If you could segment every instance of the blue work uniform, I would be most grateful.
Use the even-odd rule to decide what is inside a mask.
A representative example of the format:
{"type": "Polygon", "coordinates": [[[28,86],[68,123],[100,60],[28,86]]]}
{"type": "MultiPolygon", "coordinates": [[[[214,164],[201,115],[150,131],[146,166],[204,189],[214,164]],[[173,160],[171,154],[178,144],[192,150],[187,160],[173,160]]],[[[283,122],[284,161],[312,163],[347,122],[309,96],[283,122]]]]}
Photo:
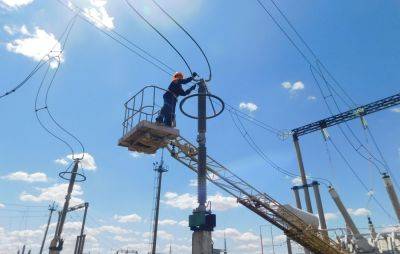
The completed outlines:
{"type": "Polygon", "coordinates": [[[172,127],[172,123],[175,117],[176,104],[179,96],[186,96],[190,94],[194,89],[193,87],[185,91],[182,87],[182,85],[186,84],[192,81],[193,79],[191,76],[190,78],[173,81],[169,86],[168,89],[163,96],[164,101],[164,105],[161,109],[160,113],[156,120],[158,123],[162,123],[166,126],[172,127]]]}

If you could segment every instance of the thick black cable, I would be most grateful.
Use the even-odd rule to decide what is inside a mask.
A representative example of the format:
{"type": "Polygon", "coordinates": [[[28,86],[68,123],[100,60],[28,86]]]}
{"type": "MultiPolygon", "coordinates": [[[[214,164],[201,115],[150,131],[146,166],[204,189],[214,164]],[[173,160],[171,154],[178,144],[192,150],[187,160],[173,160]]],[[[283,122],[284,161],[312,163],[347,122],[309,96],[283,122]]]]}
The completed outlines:
{"type": "MultiPolygon", "coordinates": [[[[45,125],[41,120],[39,116],[38,112],[46,108],[44,107],[38,108],[38,103],[40,92],[43,86],[48,74],[50,67],[50,63],[42,79],[38,90],[36,95],[35,104],[35,108],[34,110],[36,118],[40,125],[47,133],[67,146],[71,153],[72,154],[74,154],[74,151],[71,145],[65,140],[58,136],[54,133],[48,128],[45,125]]],[[[58,70],[59,66],[59,64],[57,68],[58,70]]]]}
{"type": "MultiPolygon", "coordinates": [[[[353,150],[363,158],[374,165],[375,167],[379,172],[381,174],[383,173],[380,168],[376,163],[377,162],[382,165],[383,165],[362,143],[347,122],[344,122],[345,125],[350,132],[353,137],[355,138],[359,145],[358,149],[353,143],[345,132],[341,125],[342,124],[337,125],[337,126],[347,142],[353,149],[353,150]],[[375,160],[376,161],[372,161],[371,159],[364,155],[360,152],[360,148],[362,148],[367,151],[371,158],[375,160]]],[[[316,76],[315,77],[314,69],[310,66],[311,73],[313,77],[315,82],[320,90],[321,94],[322,93],[322,89],[320,84],[316,76]]],[[[324,98],[324,102],[326,105],[330,114],[331,115],[335,115],[334,114],[330,106],[327,101],[324,98]]],[[[333,99],[334,103],[339,111],[340,111],[339,106],[335,100],[333,97],[333,99]]]]}
{"type": "Polygon", "coordinates": [[[58,140],[66,145],[69,149],[71,151],[72,159],[75,160],[75,152],[71,145],[66,140],[62,138],[45,126],[44,122],[40,118],[38,112],[44,110],[45,110],[53,123],[62,131],[71,137],[78,142],[82,149],[82,156],[78,159],[83,161],[85,154],[85,148],[82,142],[74,135],[70,132],[65,129],[54,117],[49,109],[48,103],[48,99],[50,90],[53,85],[58,72],[61,65],[61,61],[60,57],[64,51],[69,38],[73,27],[76,21],[77,15],[75,15],[73,21],[69,26],[67,30],[66,36],[62,45],[57,61],[57,66],[50,80],[45,93],[44,102],[44,106],[38,108],[38,103],[39,97],[51,66],[51,62],[47,63],[49,64],[45,74],[43,78],[37,93],[35,101],[35,114],[38,121],[41,127],[52,136],[58,140]]]}
{"type": "Polygon", "coordinates": [[[193,72],[189,65],[187,61],[177,48],[173,45],[169,39],[165,36],[153,25],[128,1],[130,0],[125,0],[125,1],[130,8],[147,24],[160,36],[167,42],[170,46],[180,57],[188,69],[191,75],[189,76],[192,76],[193,72]]]}
{"type": "MultiPolygon", "coordinates": [[[[51,57],[50,55],[58,44],[58,42],[53,45],[53,46],[48,53],[41,58],[34,68],[28,75],[28,76],[13,88],[1,95],[0,98],[1,99],[14,93],[19,89],[25,85],[44,65],[48,63],[51,57]]],[[[68,30],[70,26],[74,21],[74,17],[72,17],[68,23],[65,30],[64,30],[58,38],[58,40],[60,40],[64,37],[68,30]]]]}
{"type": "Polygon", "coordinates": [[[385,168],[389,173],[392,177],[393,181],[395,184],[398,190],[400,190],[400,186],[397,180],[385,158],[382,151],[379,146],[372,132],[368,126],[367,125],[366,130],[367,132],[371,138],[371,139],[381,158],[381,159],[385,166],[385,168]]]}
{"type": "MultiPolygon", "coordinates": [[[[352,173],[353,175],[367,192],[369,192],[371,189],[367,187],[367,186],[351,165],[350,163],[330,137],[329,139],[328,139],[336,151],[340,156],[352,173]]],[[[395,220],[393,217],[385,208],[374,195],[372,198],[375,202],[388,217],[389,218],[393,220],[395,220]]]]}
{"type": "Polygon", "coordinates": [[[300,33],[289,19],[287,15],[284,12],[279,6],[275,0],[269,0],[279,12],[286,22],[295,33],[300,40],[305,46],[317,62],[317,65],[321,65],[323,68],[343,93],[349,100],[353,105],[354,106],[358,105],[355,102],[342,86],[333,76],[321,61],[320,61],[318,56],[300,33]]]}
{"type": "Polygon", "coordinates": [[[65,3],[61,0],[57,0],[58,2],[70,11],[75,12],[74,8],[79,11],[78,14],[81,19],[91,25],[102,33],[116,42],[143,60],[147,62],[166,74],[170,76],[176,71],[171,67],[159,59],[155,57],[145,50],[114,29],[110,30],[103,29],[97,26],[91,21],[87,18],[88,16],[92,19],[106,27],[104,23],[101,20],[94,16],[89,14],[90,13],[85,13],[83,9],[71,2],[72,7],[65,3]],[[129,46],[132,46],[150,58],[157,62],[157,64],[151,60],[147,58],[137,51],[129,46]]]}
{"type": "MultiPolygon", "coordinates": [[[[240,133],[241,135],[246,141],[251,148],[268,164],[273,168],[282,174],[286,175],[287,176],[297,178],[295,177],[300,177],[300,176],[285,169],[280,166],[270,159],[262,150],[257,144],[254,139],[249,133],[245,127],[243,123],[239,118],[239,116],[235,113],[230,112],[230,114],[235,126],[240,133]],[[234,119],[234,115],[235,116],[237,120],[234,119]]],[[[332,184],[328,179],[316,177],[308,177],[308,179],[314,180],[318,180],[323,184],[326,186],[332,185],[332,184]]]]}
{"type": "Polygon", "coordinates": [[[166,15],[185,33],[196,45],[200,51],[204,58],[207,64],[209,71],[209,75],[207,80],[205,81],[207,82],[211,81],[212,77],[212,71],[210,63],[204,51],[197,41],[194,38],[184,27],[166,11],[156,0],[152,0],[153,3],[166,15]]]}

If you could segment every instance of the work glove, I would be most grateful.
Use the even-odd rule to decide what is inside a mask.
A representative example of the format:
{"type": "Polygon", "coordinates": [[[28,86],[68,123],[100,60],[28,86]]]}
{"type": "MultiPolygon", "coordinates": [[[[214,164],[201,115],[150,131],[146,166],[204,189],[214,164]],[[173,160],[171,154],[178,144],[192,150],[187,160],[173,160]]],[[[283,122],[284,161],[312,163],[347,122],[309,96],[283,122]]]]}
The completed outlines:
{"type": "Polygon", "coordinates": [[[192,85],[194,86],[190,87],[190,91],[192,91],[196,89],[196,85],[192,85]]]}
{"type": "Polygon", "coordinates": [[[192,75],[193,78],[197,77],[199,75],[195,72],[193,72],[192,75]]]}

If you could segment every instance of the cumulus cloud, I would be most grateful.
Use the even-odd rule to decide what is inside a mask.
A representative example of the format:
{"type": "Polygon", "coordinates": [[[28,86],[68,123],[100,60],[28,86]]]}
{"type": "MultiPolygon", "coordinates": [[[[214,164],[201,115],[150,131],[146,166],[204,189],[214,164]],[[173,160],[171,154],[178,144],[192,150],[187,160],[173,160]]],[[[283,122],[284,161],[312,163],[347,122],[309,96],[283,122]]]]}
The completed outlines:
{"type": "Polygon", "coordinates": [[[257,105],[251,102],[241,102],[239,105],[239,107],[240,109],[250,111],[248,112],[253,112],[257,111],[258,107],[257,105]]]}
{"type": "Polygon", "coordinates": [[[111,30],[115,28],[114,22],[114,18],[110,16],[105,7],[107,3],[107,0],[90,0],[91,6],[87,8],[84,8],[84,14],[93,24],[102,29],[107,29],[111,30]]]}
{"type": "Polygon", "coordinates": [[[325,213],[325,218],[327,221],[336,220],[338,218],[337,214],[333,213],[325,213]]]}
{"type": "Polygon", "coordinates": [[[0,204],[0,209],[3,208],[5,208],[5,205],[1,203],[0,204]]]}
{"type": "Polygon", "coordinates": [[[400,108],[394,108],[390,109],[392,112],[396,113],[400,113],[400,108]]]}
{"type": "Polygon", "coordinates": [[[350,214],[354,216],[367,216],[371,215],[371,211],[365,208],[352,209],[350,208],[348,209],[347,209],[350,214]]]}
{"type": "Polygon", "coordinates": [[[170,226],[177,225],[178,223],[177,221],[170,219],[164,219],[166,220],[161,220],[159,221],[159,225],[166,226],[170,226]]]}
{"type": "MultiPolygon", "coordinates": [[[[300,176],[293,178],[291,181],[294,186],[301,186],[302,184],[302,180],[300,176]]],[[[309,179],[309,176],[306,176],[307,179],[309,179]]]]}
{"type": "MultiPolygon", "coordinates": [[[[198,206],[197,201],[197,197],[188,193],[180,195],[176,193],[171,192],[167,192],[164,196],[166,198],[162,202],[170,206],[181,209],[181,210],[192,209],[196,208],[198,206]]],[[[208,197],[208,201],[211,201],[212,209],[216,211],[224,211],[238,207],[236,199],[232,197],[227,197],[220,194],[215,194],[217,195],[212,195],[208,197]]]]}
{"type": "Polygon", "coordinates": [[[0,0],[0,7],[3,7],[9,9],[17,9],[30,4],[35,0],[0,0]]]}
{"type": "Polygon", "coordinates": [[[288,82],[284,82],[280,85],[285,89],[290,91],[288,92],[294,93],[298,91],[306,89],[305,88],[305,86],[303,82],[302,81],[298,81],[292,84],[293,83],[286,81],[288,82]]]}
{"type": "MultiPolygon", "coordinates": [[[[35,188],[39,191],[39,195],[30,194],[26,192],[21,193],[19,197],[21,201],[36,202],[49,202],[54,201],[61,205],[64,203],[66,192],[67,194],[68,184],[56,184],[52,186],[47,188],[35,188]]],[[[84,194],[80,185],[75,184],[71,199],[71,205],[75,205],[80,204],[84,202],[80,197],[84,194]]]]}
{"type": "Polygon", "coordinates": [[[313,101],[317,99],[317,97],[312,95],[311,95],[307,97],[307,100],[313,101]]]}
{"type": "MultiPolygon", "coordinates": [[[[93,171],[97,169],[97,166],[94,158],[91,154],[87,153],[82,154],[83,153],[77,154],[76,154],[73,156],[72,154],[65,157],[72,162],[73,158],[82,158],[83,156],[83,160],[80,161],[80,166],[84,169],[91,171],[93,171]]],[[[58,159],[61,160],[66,160],[64,159],[58,159]]]]}
{"type": "Polygon", "coordinates": [[[121,223],[131,223],[140,222],[142,219],[139,215],[135,214],[132,214],[123,216],[117,215],[116,216],[115,214],[114,219],[121,223]]]}
{"type": "Polygon", "coordinates": [[[224,238],[226,235],[226,238],[229,238],[236,241],[249,242],[254,242],[259,240],[259,237],[255,234],[251,232],[241,232],[238,230],[234,228],[226,228],[226,229],[214,231],[213,236],[217,238],[224,238]]]}
{"type": "MultiPolygon", "coordinates": [[[[60,63],[64,61],[64,56],[60,54],[62,46],[52,33],[49,33],[39,27],[35,27],[34,32],[30,32],[24,25],[20,29],[16,30],[17,29],[12,30],[8,29],[10,31],[15,31],[12,33],[17,33],[21,35],[21,39],[16,39],[6,44],[6,49],[11,52],[25,56],[34,60],[35,61],[45,60],[46,61],[50,59],[55,57],[59,58],[60,63]]],[[[58,60],[51,60],[50,64],[53,69],[58,66],[58,60]]]]}
{"type": "MultiPolygon", "coordinates": [[[[165,231],[161,230],[159,230],[157,234],[157,236],[161,239],[167,240],[171,240],[174,239],[173,235],[165,231]]],[[[152,236],[152,232],[147,232],[142,235],[144,239],[145,238],[150,238],[148,237],[152,236]]]]}
{"type": "Polygon", "coordinates": [[[15,172],[2,177],[2,179],[4,179],[12,181],[22,181],[31,183],[36,182],[47,182],[48,180],[46,173],[38,172],[30,174],[25,172],[19,171],[17,172],[15,172]]]}

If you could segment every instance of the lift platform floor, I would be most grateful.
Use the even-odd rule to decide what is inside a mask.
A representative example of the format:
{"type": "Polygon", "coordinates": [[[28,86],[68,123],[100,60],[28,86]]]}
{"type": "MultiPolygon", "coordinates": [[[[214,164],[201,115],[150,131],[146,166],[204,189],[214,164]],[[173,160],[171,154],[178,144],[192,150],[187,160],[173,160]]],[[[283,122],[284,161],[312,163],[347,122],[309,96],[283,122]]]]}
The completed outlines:
{"type": "Polygon", "coordinates": [[[119,141],[119,146],[126,147],[131,151],[148,154],[156,154],[157,150],[168,145],[169,141],[175,139],[179,136],[179,130],[174,128],[155,124],[145,120],[140,122],[130,131],[123,136],[119,141]]]}

